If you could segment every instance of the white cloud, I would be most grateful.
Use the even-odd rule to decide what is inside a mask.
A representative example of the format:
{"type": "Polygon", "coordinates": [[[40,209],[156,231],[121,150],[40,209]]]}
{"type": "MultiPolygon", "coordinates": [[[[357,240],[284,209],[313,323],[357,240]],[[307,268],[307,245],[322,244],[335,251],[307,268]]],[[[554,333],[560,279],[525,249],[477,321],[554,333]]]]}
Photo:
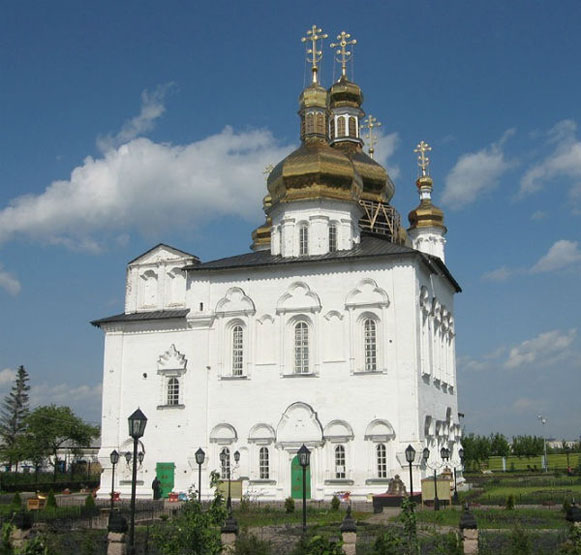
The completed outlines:
{"type": "Polygon", "coordinates": [[[531,269],[531,273],[540,273],[553,271],[562,269],[573,264],[581,262],[581,252],[579,248],[578,242],[563,240],[559,240],[552,245],[549,250],[531,269]]]}
{"type": "Polygon", "coordinates": [[[377,135],[377,142],[375,146],[375,158],[378,163],[386,168],[392,180],[397,179],[400,173],[399,167],[388,162],[393,155],[399,144],[399,136],[397,132],[395,132],[385,135],[380,131],[377,135]]]}
{"type": "Polygon", "coordinates": [[[485,281],[497,282],[501,282],[505,281],[511,277],[516,273],[518,273],[518,270],[512,269],[505,266],[501,267],[483,274],[482,279],[485,281]]]}
{"type": "Polygon", "coordinates": [[[173,82],[158,86],[153,92],[144,91],[141,96],[141,110],[139,115],[129,120],[123,125],[121,130],[114,136],[109,135],[97,138],[97,145],[102,152],[104,152],[128,142],[152,130],[154,126],[155,120],[162,116],[165,111],[164,99],[167,92],[174,87],[173,82]]]}
{"type": "Polygon", "coordinates": [[[17,278],[16,278],[11,274],[3,269],[0,263],[0,288],[6,290],[9,294],[14,295],[18,295],[21,289],[21,285],[17,278]]]}
{"type": "Polygon", "coordinates": [[[524,341],[519,345],[510,349],[508,357],[504,364],[505,367],[511,369],[526,365],[537,364],[541,362],[545,364],[551,364],[561,360],[569,354],[568,349],[575,339],[577,330],[571,329],[565,332],[558,330],[554,330],[540,334],[535,338],[524,341]]]}
{"type": "Polygon", "coordinates": [[[546,218],[547,217],[547,213],[546,212],[541,210],[536,210],[531,216],[531,220],[536,221],[540,221],[546,218]]]}
{"type": "MultiPolygon", "coordinates": [[[[548,133],[548,143],[555,145],[554,150],[545,159],[531,167],[522,177],[519,194],[523,196],[533,193],[542,189],[548,181],[558,177],[562,177],[573,180],[581,179],[581,143],[576,137],[577,124],[571,120],[565,120],[556,124],[548,133]]],[[[575,187],[577,183],[567,185],[575,187]]]]}
{"type": "Polygon", "coordinates": [[[6,368],[0,371],[0,388],[3,388],[9,384],[11,384],[14,382],[16,375],[16,370],[6,368]]]}
{"type": "Polygon", "coordinates": [[[500,177],[511,167],[511,163],[506,160],[502,148],[507,139],[516,131],[508,129],[499,141],[477,152],[464,154],[460,157],[445,179],[445,185],[442,196],[442,203],[453,209],[460,209],[476,200],[481,195],[491,191],[498,186],[500,177]]]}
{"type": "Polygon", "coordinates": [[[137,138],[116,148],[111,148],[100,158],[87,157],[81,165],[73,170],[68,180],[54,181],[42,194],[19,196],[0,212],[0,244],[18,236],[50,243],[62,244],[69,248],[96,251],[101,247],[101,236],[114,234],[116,238],[130,230],[137,230],[145,233],[178,226],[186,221],[199,223],[224,215],[236,215],[249,219],[260,219],[261,200],[265,192],[263,168],[272,161],[281,159],[291,150],[291,146],[279,146],[268,130],[253,130],[238,132],[227,126],[222,132],[185,146],[154,143],[146,138],[137,138]]]}

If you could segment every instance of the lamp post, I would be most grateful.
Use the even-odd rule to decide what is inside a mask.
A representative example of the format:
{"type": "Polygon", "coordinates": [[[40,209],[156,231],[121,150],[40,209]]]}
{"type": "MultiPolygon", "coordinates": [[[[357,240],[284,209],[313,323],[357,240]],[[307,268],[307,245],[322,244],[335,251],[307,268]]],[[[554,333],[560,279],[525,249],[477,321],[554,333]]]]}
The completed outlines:
{"type": "Polygon", "coordinates": [[[117,450],[113,450],[110,454],[110,460],[112,464],[112,479],[111,494],[110,509],[112,513],[114,504],[114,485],[115,469],[115,465],[118,463],[120,456],[117,450]]]}
{"type": "MultiPolygon", "coordinates": [[[[231,480],[232,470],[231,466],[232,465],[228,464],[228,487],[227,508],[230,514],[232,510],[231,501],[231,480]]],[[[229,463],[229,452],[228,455],[224,449],[220,454],[220,458],[223,468],[226,468],[226,460],[229,463]]],[[[238,450],[234,454],[234,458],[236,465],[240,459],[240,454],[238,450]]]]}
{"type": "MultiPolygon", "coordinates": [[[[454,473],[454,489],[453,500],[454,504],[458,504],[457,480],[457,468],[455,464],[453,469],[454,473]]],[[[460,460],[460,465],[463,466],[464,454],[464,450],[461,448],[458,452],[458,453],[460,460]]]]}
{"type": "Polygon", "coordinates": [[[307,533],[306,532],[306,469],[310,463],[310,450],[303,444],[297,453],[302,470],[302,522],[302,526],[303,534],[307,533]]]}
{"type": "Polygon", "coordinates": [[[412,464],[415,459],[416,451],[410,443],[405,451],[405,455],[406,459],[409,465],[410,489],[410,498],[414,499],[413,498],[413,485],[412,468],[412,464]]]}
{"type": "Polygon", "coordinates": [[[543,427],[543,441],[544,461],[543,459],[544,464],[544,468],[545,472],[548,472],[547,457],[546,442],[545,431],[544,429],[547,422],[547,418],[542,415],[538,415],[537,417],[543,427]]]}
{"type": "MultiPolygon", "coordinates": [[[[433,469],[434,473],[434,511],[440,511],[440,502],[438,497],[437,486],[437,469],[440,467],[437,465],[432,466],[428,464],[428,460],[430,455],[430,450],[426,447],[423,451],[423,459],[426,467],[433,469]]],[[[446,461],[449,459],[450,453],[449,449],[442,447],[440,451],[440,455],[442,459],[446,461]]]]}
{"type": "Polygon", "coordinates": [[[132,458],[133,462],[132,475],[131,504],[130,508],[131,516],[129,542],[129,551],[130,555],[135,553],[134,537],[135,527],[135,506],[136,490],[137,468],[138,456],[137,452],[139,439],[144,435],[145,428],[147,423],[147,418],[139,408],[128,418],[129,434],[133,439],[133,454],[132,458]]]}
{"type": "Polygon", "coordinates": [[[201,502],[201,468],[204,462],[205,458],[205,452],[200,447],[195,454],[195,459],[198,466],[198,498],[200,504],[201,502]]]}

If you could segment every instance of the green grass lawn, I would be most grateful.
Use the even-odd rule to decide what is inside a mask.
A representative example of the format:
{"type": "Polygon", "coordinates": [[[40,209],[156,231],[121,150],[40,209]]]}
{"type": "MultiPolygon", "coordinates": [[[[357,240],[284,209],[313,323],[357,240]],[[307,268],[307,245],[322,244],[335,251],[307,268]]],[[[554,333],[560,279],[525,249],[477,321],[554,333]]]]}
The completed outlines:
{"type": "MultiPolygon", "coordinates": [[[[253,507],[248,510],[242,511],[236,508],[233,512],[236,519],[240,527],[257,527],[274,525],[295,524],[302,523],[302,511],[299,507],[293,513],[287,513],[282,509],[267,507],[253,507]]],[[[311,525],[324,525],[335,524],[339,526],[345,516],[345,510],[318,509],[309,507],[307,510],[307,522],[311,525]]],[[[371,513],[353,512],[352,515],[356,520],[362,520],[371,516],[371,513]]]]}
{"type": "MultiPolygon", "coordinates": [[[[471,509],[471,513],[475,516],[479,529],[509,529],[518,524],[525,528],[536,529],[560,529],[569,527],[563,512],[559,510],[543,509],[516,509],[512,510],[500,509],[471,509]]],[[[461,510],[456,508],[448,508],[436,511],[427,509],[415,511],[418,524],[432,524],[442,526],[458,527],[460,518],[461,510]]],[[[391,520],[397,521],[399,517],[395,517],[391,520]]]]}
{"type": "MultiPolygon", "coordinates": [[[[522,457],[510,456],[506,458],[506,471],[526,471],[529,467],[533,468],[536,466],[538,470],[542,469],[542,456],[528,457],[522,457]]],[[[548,465],[550,470],[556,469],[565,470],[567,467],[567,458],[566,454],[548,454],[548,465]]],[[[487,468],[494,472],[503,471],[502,461],[502,457],[495,456],[489,458],[487,464],[487,468]]],[[[569,464],[573,469],[578,467],[580,460],[580,453],[569,453],[569,464]]]]}

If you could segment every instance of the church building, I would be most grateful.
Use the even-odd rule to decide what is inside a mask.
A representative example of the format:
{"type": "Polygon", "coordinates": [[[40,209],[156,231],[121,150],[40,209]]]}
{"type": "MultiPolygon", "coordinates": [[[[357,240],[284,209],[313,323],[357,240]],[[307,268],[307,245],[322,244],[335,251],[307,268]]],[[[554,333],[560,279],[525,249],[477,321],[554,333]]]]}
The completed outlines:
{"type": "Polygon", "coordinates": [[[421,480],[442,464],[440,449],[449,448],[451,463],[459,467],[460,429],[458,421],[455,357],[454,295],[461,290],[445,264],[444,213],[432,203],[428,153],[431,148],[423,141],[417,146],[419,205],[409,213],[407,231],[391,202],[396,188],[385,169],[373,159],[373,115],[364,122],[362,90],[346,76],[351,36],[342,32],[333,48],[342,67],[341,77],[327,90],[318,81],[324,34],[314,25],[305,38],[313,79],[299,96],[300,146],[270,170],[264,202],[266,221],[252,233],[251,252],[211,261],[161,243],[128,263],[124,313],[91,322],[104,332],[102,442],[99,456],[103,469],[100,497],[109,497],[113,469],[108,455],[116,449],[122,456],[115,470],[115,490],[126,498],[131,492],[131,465],[122,455],[133,450],[126,419],[139,407],[149,420],[139,448],[143,455],[137,474],[137,496],[151,498],[153,478],[160,477],[164,496],[198,487],[198,468],[194,455],[200,447],[206,454],[200,473],[202,498],[211,498],[210,473],[216,470],[252,499],[273,500],[302,497],[302,472],[296,453],[303,444],[312,452],[305,483],[308,498],[329,499],[338,492],[348,492],[353,499],[368,499],[369,494],[385,492],[391,479],[398,474],[410,489],[405,450],[411,444],[417,452],[412,468],[414,489],[418,493],[421,480]],[[431,451],[427,464],[421,456],[425,447],[431,451]],[[367,154],[361,129],[368,129],[367,154]]]}

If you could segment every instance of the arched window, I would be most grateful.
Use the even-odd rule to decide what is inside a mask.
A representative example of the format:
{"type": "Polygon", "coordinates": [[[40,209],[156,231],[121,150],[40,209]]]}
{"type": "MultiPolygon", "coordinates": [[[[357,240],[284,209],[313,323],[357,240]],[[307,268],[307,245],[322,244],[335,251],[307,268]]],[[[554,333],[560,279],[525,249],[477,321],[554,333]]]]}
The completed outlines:
{"type": "Polygon", "coordinates": [[[176,377],[172,377],[168,379],[167,388],[167,405],[179,405],[179,379],[176,377]]]}
{"type": "Polygon", "coordinates": [[[221,464],[221,476],[222,480],[231,478],[230,473],[230,450],[225,446],[222,450],[220,458],[221,464]],[[226,455],[222,457],[222,453],[226,455]]]}
{"type": "Polygon", "coordinates": [[[329,252],[333,252],[337,251],[337,225],[333,223],[332,222],[329,226],[329,252]]]}
{"type": "Polygon", "coordinates": [[[237,325],[232,328],[232,376],[242,376],[244,372],[244,331],[242,326],[237,325]]]}
{"type": "Polygon", "coordinates": [[[352,116],[349,119],[349,136],[352,137],[357,137],[357,125],[356,118],[352,116]]]}
{"type": "Polygon", "coordinates": [[[309,345],[308,326],[306,322],[300,321],[295,326],[294,350],[295,358],[295,373],[300,374],[304,374],[309,373],[309,345]]]}
{"type": "Polygon", "coordinates": [[[308,227],[306,224],[302,224],[299,229],[299,255],[308,255],[308,227]]]}
{"type": "Polygon", "coordinates": [[[345,447],[342,445],[338,445],[335,449],[335,479],[343,479],[346,477],[345,460],[345,447]]]}
{"type": "Polygon", "coordinates": [[[337,118],[337,133],[338,137],[344,137],[346,134],[346,130],[345,119],[342,115],[337,118]]]}
{"type": "Polygon", "coordinates": [[[269,451],[267,447],[261,447],[259,453],[259,475],[260,479],[269,479],[269,451]]]}
{"type": "Polygon", "coordinates": [[[377,478],[387,478],[387,457],[386,448],[385,444],[381,443],[376,446],[377,478]]]}
{"type": "Polygon", "coordinates": [[[315,122],[315,133],[322,135],[325,135],[325,118],[323,114],[321,113],[317,113],[315,122]]]}
{"type": "Polygon", "coordinates": [[[377,371],[377,337],[376,330],[377,328],[376,323],[373,319],[369,318],[364,321],[364,367],[365,371],[377,371]]]}
{"type": "Polygon", "coordinates": [[[334,119],[331,119],[330,122],[330,138],[331,140],[335,138],[335,123],[334,119]]]}
{"type": "Polygon", "coordinates": [[[309,112],[306,116],[306,134],[310,134],[314,132],[314,114],[309,112]]]}

